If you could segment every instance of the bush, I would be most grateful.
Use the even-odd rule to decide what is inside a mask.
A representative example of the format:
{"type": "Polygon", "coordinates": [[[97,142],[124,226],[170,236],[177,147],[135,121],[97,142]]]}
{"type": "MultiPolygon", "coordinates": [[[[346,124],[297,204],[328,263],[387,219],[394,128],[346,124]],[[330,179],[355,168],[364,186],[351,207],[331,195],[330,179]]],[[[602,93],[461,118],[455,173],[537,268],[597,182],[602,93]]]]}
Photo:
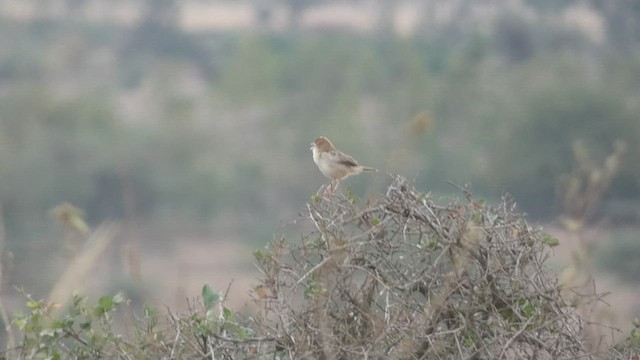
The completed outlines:
{"type": "Polygon", "coordinates": [[[528,358],[569,359],[589,357],[592,351],[585,346],[582,322],[574,305],[592,300],[581,296],[572,305],[564,301],[557,279],[544,264],[549,246],[556,244],[557,240],[528,225],[508,197],[495,207],[475,201],[465,191],[466,201],[454,201],[446,206],[438,206],[428,194],[421,194],[399,176],[388,189],[386,196],[369,202],[362,208],[351,198],[317,198],[305,209],[304,218],[314,228],[299,244],[287,247],[283,241],[274,242],[269,252],[255,254],[264,277],[262,284],[265,322],[258,332],[277,337],[280,349],[290,358],[319,358],[468,359],[528,358]]]}
{"type": "MultiPolygon", "coordinates": [[[[253,253],[262,276],[254,290],[257,313],[250,315],[236,314],[224,305],[224,296],[204,286],[201,303],[185,316],[171,314],[163,321],[155,311],[147,308],[134,333],[127,336],[117,335],[112,326],[112,313],[122,301],[122,296],[100,298],[96,307],[88,307],[85,300],[76,297],[66,314],[51,320],[46,303],[29,300],[30,312],[13,321],[26,333],[16,352],[16,358],[203,358],[228,359],[512,359],[519,358],[558,359],[595,358],[595,351],[590,346],[578,308],[594,301],[595,297],[580,295],[560,286],[557,279],[545,264],[549,247],[558,244],[556,239],[528,225],[507,196],[494,207],[473,199],[465,188],[464,197],[445,206],[436,204],[429,194],[418,193],[403,177],[396,177],[384,196],[361,202],[352,194],[324,197],[313,196],[302,212],[302,224],[308,232],[300,241],[289,243],[283,238],[273,240],[267,248],[253,253]]],[[[611,359],[628,359],[639,352],[636,328],[631,337],[610,351],[611,359]]]]}

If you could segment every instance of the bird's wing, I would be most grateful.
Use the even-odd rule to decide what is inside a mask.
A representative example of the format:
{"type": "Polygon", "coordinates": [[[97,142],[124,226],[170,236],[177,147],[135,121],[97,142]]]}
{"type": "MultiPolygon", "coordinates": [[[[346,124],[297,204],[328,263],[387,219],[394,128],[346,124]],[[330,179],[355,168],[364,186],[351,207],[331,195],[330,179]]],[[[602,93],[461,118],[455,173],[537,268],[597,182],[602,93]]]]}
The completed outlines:
{"type": "Polygon", "coordinates": [[[359,166],[357,162],[351,157],[348,155],[338,151],[332,151],[331,154],[332,160],[337,163],[340,164],[351,167],[355,167],[359,166]]]}

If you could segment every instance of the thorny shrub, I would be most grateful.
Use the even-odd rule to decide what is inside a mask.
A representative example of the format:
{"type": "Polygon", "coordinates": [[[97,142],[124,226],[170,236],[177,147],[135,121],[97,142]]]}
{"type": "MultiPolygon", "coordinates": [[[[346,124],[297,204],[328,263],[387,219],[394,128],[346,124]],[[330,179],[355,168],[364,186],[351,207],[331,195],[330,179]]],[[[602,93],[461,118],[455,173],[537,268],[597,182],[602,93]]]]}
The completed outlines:
{"type": "Polygon", "coordinates": [[[550,246],[557,244],[556,239],[529,225],[516,210],[515,204],[507,195],[495,207],[473,199],[468,191],[462,188],[464,198],[443,206],[436,204],[429,194],[420,193],[402,177],[397,177],[389,187],[386,195],[359,205],[352,196],[314,197],[301,215],[314,229],[294,246],[281,240],[273,242],[268,252],[255,254],[264,277],[260,287],[263,316],[259,332],[279,339],[276,346],[287,358],[340,359],[364,358],[369,359],[564,359],[595,358],[595,353],[587,346],[583,321],[574,308],[597,301],[597,297],[588,297],[573,293],[567,301],[555,275],[545,265],[550,246]]]}
{"type": "MultiPolygon", "coordinates": [[[[7,358],[60,358],[267,359],[593,359],[636,360],[640,354],[640,321],[626,340],[598,354],[586,330],[587,319],[582,318],[578,309],[597,302],[599,295],[583,295],[561,287],[555,275],[545,264],[550,249],[558,240],[529,225],[507,196],[494,207],[474,199],[466,189],[461,189],[464,196],[446,205],[438,205],[430,195],[420,193],[403,178],[397,176],[384,195],[362,202],[351,194],[312,198],[303,210],[297,223],[307,228],[300,240],[275,239],[264,249],[254,253],[261,276],[253,292],[257,308],[253,314],[239,314],[224,306],[225,296],[204,285],[201,302],[191,304],[189,314],[162,317],[157,310],[147,307],[126,334],[119,334],[114,328],[112,319],[124,300],[122,296],[102,297],[95,306],[88,305],[86,299],[76,296],[69,308],[53,319],[47,302],[28,299],[29,311],[16,318],[13,324],[22,330],[23,338],[20,344],[4,353],[7,358]]],[[[125,311],[125,316],[132,323],[131,313],[125,311]]]]}

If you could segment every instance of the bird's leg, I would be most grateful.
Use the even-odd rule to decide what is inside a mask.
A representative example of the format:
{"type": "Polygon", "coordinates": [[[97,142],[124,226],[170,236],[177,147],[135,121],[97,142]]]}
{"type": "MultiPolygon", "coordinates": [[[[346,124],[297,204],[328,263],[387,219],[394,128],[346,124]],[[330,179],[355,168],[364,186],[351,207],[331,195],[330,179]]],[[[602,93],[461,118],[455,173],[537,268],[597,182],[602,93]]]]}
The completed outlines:
{"type": "Polygon", "coordinates": [[[336,192],[335,191],[339,188],[338,187],[341,181],[340,179],[336,179],[335,182],[334,188],[333,189],[332,194],[336,192]]]}
{"type": "Polygon", "coordinates": [[[325,190],[325,195],[333,195],[333,194],[335,191],[335,185],[334,185],[336,181],[334,178],[330,183],[325,190]]]}
{"type": "Polygon", "coordinates": [[[331,183],[325,186],[324,187],[322,190],[322,195],[330,195],[333,183],[333,179],[331,182],[331,183]]]}

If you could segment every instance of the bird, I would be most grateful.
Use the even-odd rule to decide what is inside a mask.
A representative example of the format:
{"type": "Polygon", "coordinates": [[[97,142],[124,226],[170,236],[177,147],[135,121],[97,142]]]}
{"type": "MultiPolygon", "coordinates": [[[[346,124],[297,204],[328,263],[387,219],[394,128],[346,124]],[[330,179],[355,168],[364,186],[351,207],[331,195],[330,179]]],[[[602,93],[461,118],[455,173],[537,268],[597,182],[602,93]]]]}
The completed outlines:
{"type": "Polygon", "coordinates": [[[365,166],[361,166],[350,156],[336,149],[327,137],[321,136],[311,143],[310,149],[313,153],[313,160],[323,175],[332,180],[329,186],[325,191],[333,194],[342,180],[350,176],[364,172],[377,172],[378,170],[374,168],[365,166]]]}

